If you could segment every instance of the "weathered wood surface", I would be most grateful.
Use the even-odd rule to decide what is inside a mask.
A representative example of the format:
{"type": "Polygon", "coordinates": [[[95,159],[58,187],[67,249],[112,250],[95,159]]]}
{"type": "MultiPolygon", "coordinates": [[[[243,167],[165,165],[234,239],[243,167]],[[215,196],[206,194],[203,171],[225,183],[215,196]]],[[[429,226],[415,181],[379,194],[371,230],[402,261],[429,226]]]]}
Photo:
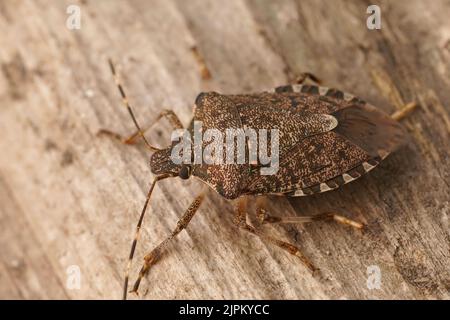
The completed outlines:
{"type": "MultiPolygon", "coordinates": [[[[286,83],[302,70],[318,74],[324,83],[355,94],[391,113],[413,99],[421,105],[405,122],[411,137],[410,142],[367,176],[334,192],[299,199],[270,198],[270,211],[285,215],[314,214],[335,209],[369,225],[365,234],[328,222],[301,226],[267,227],[267,232],[297,244],[323,272],[324,278],[315,278],[292,256],[234,228],[232,221],[232,204],[211,192],[197,215],[141,285],[146,298],[270,298],[278,299],[365,298],[450,298],[449,170],[450,38],[449,1],[381,1],[382,30],[370,31],[366,27],[368,1],[203,1],[81,1],[82,29],[70,31],[65,26],[69,1],[8,1],[0,1],[0,103],[0,298],[120,298],[123,274],[134,227],[152,177],[148,165],[149,153],[142,147],[128,147],[94,135],[102,127],[125,133],[133,132],[133,124],[123,108],[106,63],[107,57],[115,58],[140,123],[149,123],[163,107],[171,107],[186,125],[190,120],[193,100],[200,91],[213,90],[225,93],[255,92],[286,83]],[[68,266],[77,265],[81,271],[81,289],[72,291],[66,286],[68,266]],[[209,81],[202,80],[197,61],[189,48],[196,45],[213,75],[209,81]],[[367,268],[373,264],[381,269],[381,289],[367,288],[367,268]]],[[[202,185],[198,182],[175,179],[157,186],[139,243],[131,281],[135,277],[144,254],[167,235],[202,185]]],[[[147,137],[163,146],[169,141],[169,125],[163,121],[147,137]]]]}

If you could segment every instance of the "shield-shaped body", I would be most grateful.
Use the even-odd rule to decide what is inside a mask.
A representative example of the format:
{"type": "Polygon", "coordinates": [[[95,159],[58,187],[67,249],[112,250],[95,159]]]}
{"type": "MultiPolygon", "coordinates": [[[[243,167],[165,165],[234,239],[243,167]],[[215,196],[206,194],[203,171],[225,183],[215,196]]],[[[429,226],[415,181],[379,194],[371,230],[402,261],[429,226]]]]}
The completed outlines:
{"type": "MultiPolygon", "coordinates": [[[[202,121],[202,129],[216,129],[223,132],[227,129],[250,128],[255,130],[264,129],[277,129],[279,133],[279,166],[276,174],[262,175],[258,167],[249,163],[239,164],[197,164],[193,166],[192,174],[202,180],[227,199],[233,199],[246,194],[281,194],[289,196],[303,196],[335,189],[344,184],[353,181],[372,169],[383,159],[404,141],[405,132],[400,124],[373,106],[358,98],[338,90],[308,85],[291,85],[276,88],[270,92],[244,95],[223,95],[213,92],[200,94],[196,101],[193,121],[202,121]]],[[[192,131],[193,122],[190,127],[192,131]]]]}

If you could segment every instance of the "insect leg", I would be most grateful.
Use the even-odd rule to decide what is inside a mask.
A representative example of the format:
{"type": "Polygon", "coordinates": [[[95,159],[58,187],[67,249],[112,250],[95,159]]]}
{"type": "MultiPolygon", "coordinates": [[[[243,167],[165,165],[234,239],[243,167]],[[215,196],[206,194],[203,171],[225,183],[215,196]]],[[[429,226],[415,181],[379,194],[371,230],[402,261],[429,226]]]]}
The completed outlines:
{"type": "Polygon", "coordinates": [[[353,227],[357,229],[364,229],[364,224],[347,218],[343,216],[337,214],[331,213],[324,213],[316,215],[304,216],[300,216],[280,217],[269,215],[266,213],[262,222],[263,223],[279,224],[288,223],[306,223],[318,221],[329,220],[333,220],[339,223],[353,227]]]}
{"type": "Polygon", "coordinates": [[[267,223],[270,219],[270,218],[265,207],[266,207],[266,197],[260,196],[262,197],[257,197],[256,202],[256,216],[261,224],[267,223]]]}
{"type": "MultiPolygon", "coordinates": [[[[146,127],[142,129],[142,133],[144,133],[153,127],[159,120],[166,117],[174,129],[182,129],[183,125],[175,113],[171,110],[166,109],[159,113],[159,114],[155,120],[151,124],[146,127]]],[[[106,129],[102,129],[97,133],[100,135],[107,135],[112,137],[120,141],[125,144],[136,144],[136,138],[140,137],[140,132],[138,131],[134,132],[133,134],[128,137],[124,138],[121,135],[106,129]]]]}
{"type": "Polygon", "coordinates": [[[235,212],[234,222],[236,226],[249,232],[259,237],[263,241],[267,241],[279,247],[300,259],[300,260],[310,271],[314,272],[318,270],[309,260],[308,258],[301,253],[300,249],[293,245],[289,243],[267,235],[260,230],[251,225],[248,224],[246,220],[247,214],[247,200],[244,196],[238,200],[238,203],[235,212]]]}
{"type": "Polygon", "coordinates": [[[192,46],[194,47],[191,47],[191,51],[193,54],[200,68],[200,71],[202,79],[205,80],[211,79],[211,75],[210,71],[207,66],[203,57],[196,46],[192,46]]]}
{"type": "MultiPolygon", "coordinates": [[[[110,59],[108,60],[111,72],[113,76],[118,89],[122,98],[123,105],[127,108],[129,114],[137,130],[138,134],[143,140],[148,149],[152,151],[157,151],[161,149],[151,146],[145,137],[144,133],[140,127],[132,110],[131,106],[128,101],[128,99],[126,95],[122,85],[116,72],[114,65],[110,59]]],[[[119,139],[122,140],[119,134],[111,132],[107,130],[102,130],[104,135],[106,134],[119,139]]]]}
{"type": "Polygon", "coordinates": [[[322,82],[318,77],[313,74],[308,72],[303,72],[305,73],[301,73],[295,80],[296,84],[302,84],[308,79],[309,79],[315,83],[317,84],[321,84],[322,82]]]}
{"type": "Polygon", "coordinates": [[[152,265],[154,265],[159,259],[163,251],[167,246],[182,230],[186,228],[192,218],[200,206],[204,198],[204,194],[203,192],[198,196],[197,196],[183,215],[179,220],[176,227],[168,237],[164,240],[149,253],[144,257],[144,263],[139,273],[138,279],[136,281],[131,292],[138,294],[139,285],[142,279],[147,273],[152,265]]]}
{"type": "Polygon", "coordinates": [[[364,229],[364,224],[347,218],[343,216],[337,214],[331,213],[324,213],[316,215],[302,216],[298,216],[282,217],[270,215],[268,214],[264,204],[264,198],[259,197],[256,202],[256,214],[260,222],[260,223],[264,224],[268,223],[272,224],[295,223],[307,223],[316,221],[327,220],[333,220],[339,223],[353,227],[357,229],[364,229]]]}
{"type": "Polygon", "coordinates": [[[417,106],[418,105],[414,102],[410,102],[404,106],[399,110],[398,110],[391,115],[391,118],[398,121],[404,118],[412,112],[417,106]]]}
{"type": "Polygon", "coordinates": [[[129,258],[126,270],[123,291],[123,299],[126,299],[128,283],[130,269],[136,246],[139,236],[141,227],[151,195],[155,186],[157,182],[166,178],[170,177],[170,175],[160,175],[155,178],[150,187],[148,191],[146,199],[137,224],[136,229],[134,240],[133,240],[129,256],[129,258]]]}

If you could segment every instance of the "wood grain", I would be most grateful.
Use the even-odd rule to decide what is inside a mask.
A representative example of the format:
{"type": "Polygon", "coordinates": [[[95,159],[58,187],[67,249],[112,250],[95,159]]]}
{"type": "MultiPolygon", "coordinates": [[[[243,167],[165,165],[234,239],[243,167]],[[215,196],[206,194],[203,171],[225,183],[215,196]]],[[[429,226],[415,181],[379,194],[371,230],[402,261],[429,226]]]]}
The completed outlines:
{"type": "MultiPolygon", "coordinates": [[[[169,1],[81,1],[81,30],[66,29],[66,7],[74,1],[11,1],[0,1],[0,102],[0,298],[36,299],[119,299],[123,275],[134,228],[151,179],[148,152],[142,147],[129,147],[95,135],[100,128],[108,128],[124,134],[133,132],[133,125],[119,99],[106,62],[110,56],[116,63],[140,123],[150,123],[162,108],[172,108],[186,125],[192,115],[192,104],[198,92],[213,90],[224,93],[257,92],[292,81],[300,72],[309,71],[319,76],[327,86],[349,91],[391,113],[410,101],[418,101],[420,108],[404,121],[412,139],[369,175],[334,192],[298,199],[270,198],[270,211],[283,215],[315,214],[333,209],[368,224],[368,231],[361,233],[326,221],[302,226],[289,225],[266,228],[267,233],[295,243],[322,270],[323,278],[315,278],[293,257],[237,229],[232,225],[232,204],[211,192],[191,223],[141,285],[145,299],[213,298],[255,299],[448,299],[450,287],[449,171],[450,105],[450,3],[446,0],[380,1],[383,29],[371,31],[366,28],[368,1],[217,1],[211,0],[169,1]],[[67,267],[77,265],[81,272],[81,289],[72,291],[67,285],[67,267]],[[380,290],[367,288],[367,267],[378,266],[382,274],[380,290]],[[196,47],[211,73],[211,80],[203,80],[192,46],[196,47]]],[[[144,254],[168,234],[201,187],[201,182],[175,179],[161,183],[155,190],[133,266],[132,281],[136,275],[144,254]]],[[[170,126],[163,120],[147,137],[161,147],[169,142],[170,126]]]]}

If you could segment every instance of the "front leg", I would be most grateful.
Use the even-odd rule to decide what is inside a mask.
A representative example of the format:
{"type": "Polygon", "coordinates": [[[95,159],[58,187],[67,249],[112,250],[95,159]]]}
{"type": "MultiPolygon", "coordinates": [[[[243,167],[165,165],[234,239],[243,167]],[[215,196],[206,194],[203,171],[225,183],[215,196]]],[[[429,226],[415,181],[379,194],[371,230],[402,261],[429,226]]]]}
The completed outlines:
{"type": "MultiPolygon", "coordinates": [[[[175,228],[170,235],[144,257],[144,263],[139,273],[138,279],[136,281],[131,292],[138,294],[139,285],[143,277],[147,274],[149,270],[160,258],[162,253],[170,242],[184,229],[185,229],[197,211],[203,201],[205,195],[203,191],[199,196],[197,196],[183,215],[179,220],[175,228]]],[[[126,286],[125,288],[124,295],[124,299],[126,299],[126,286]]]]}
{"type": "MultiPolygon", "coordinates": [[[[138,137],[143,137],[143,134],[153,127],[160,119],[165,118],[170,122],[171,126],[175,129],[183,129],[183,125],[175,113],[171,110],[166,109],[161,111],[155,120],[147,126],[140,130],[135,132],[128,137],[124,137],[117,133],[107,129],[102,129],[98,131],[97,135],[103,135],[111,137],[125,144],[135,144],[138,137]]],[[[153,151],[160,150],[152,145],[153,151]]]]}

